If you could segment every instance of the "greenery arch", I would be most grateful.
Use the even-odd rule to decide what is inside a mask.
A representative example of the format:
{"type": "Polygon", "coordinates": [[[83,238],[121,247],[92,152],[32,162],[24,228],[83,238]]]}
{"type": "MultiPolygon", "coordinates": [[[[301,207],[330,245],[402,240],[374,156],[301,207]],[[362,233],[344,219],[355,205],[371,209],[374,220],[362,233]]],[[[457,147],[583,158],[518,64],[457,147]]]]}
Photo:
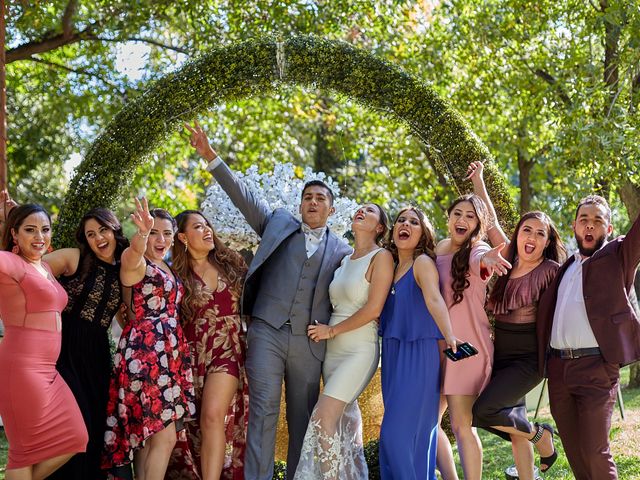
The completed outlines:
{"type": "Polygon", "coordinates": [[[73,233],[83,213],[94,206],[114,207],[124,186],[128,184],[136,168],[155,147],[184,120],[190,120],[215,105],[274,90],[283,83],[315,86],[336,91],[358,101],[365,106],[405,122],[431,155],[435,155],[439,170],[461,191],[469,190],[470,183],[463,180],[468,164],[477,160],[486,162],[485,180],[500,217],[507,227],[514,226],[517,217],[503,180],[499,174],[488,150],[457,111],[431,88],[397,67],[347,43],[308,36],[299,36],[280,42],[272,38],[262,38],[213,50],[159,80],[140,96],[123,108],[91,146],[71,183],[62,208],[55,237],[58,245],[73,245],[73,233]]]}

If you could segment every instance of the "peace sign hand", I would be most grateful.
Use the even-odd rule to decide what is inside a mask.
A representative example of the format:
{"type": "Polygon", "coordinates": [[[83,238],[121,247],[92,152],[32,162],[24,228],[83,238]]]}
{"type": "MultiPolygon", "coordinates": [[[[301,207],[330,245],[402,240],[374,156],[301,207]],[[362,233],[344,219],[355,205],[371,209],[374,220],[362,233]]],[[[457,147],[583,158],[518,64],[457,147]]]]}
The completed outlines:
{"type": "Polygon", "coordinates": [[[512,268],[512,266],[500,253],[506,244],[504,242],[499,245],[486,252],[481,258],[481,266],[488,270],[489,276],[495,273],[499,276],[506,274],[508,270],[512,268]]]}
{"type": "Polygon", "coordinates": [[[198,154],[209,162],[213,161],[218,155],[209,143],[209,139],[196,119],[193,126],[190,126],[186,121],[183,125],[190,133],[190,145],[195,148],[198,154]]]}
{"type": "Polygon", "coordinates": [[[138,228],[138,234],[144,238],[146,238],[154,224],[154,220],[149,211],[148,203],[145,197],[142,197],[142,202],[135,197],[136,210],[130,215],[131,219],[138,228]]]}

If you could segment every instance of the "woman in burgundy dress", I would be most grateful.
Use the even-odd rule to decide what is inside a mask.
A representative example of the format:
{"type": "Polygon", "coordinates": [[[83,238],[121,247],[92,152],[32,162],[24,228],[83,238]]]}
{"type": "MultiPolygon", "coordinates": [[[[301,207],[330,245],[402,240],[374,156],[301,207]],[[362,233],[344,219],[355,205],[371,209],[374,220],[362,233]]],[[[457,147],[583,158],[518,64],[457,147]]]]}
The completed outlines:
{"type": "MultiPolygon", "coordinates": [[[[131,245],[122,253],[120,277],[123,286],[128,286],[123,293],[128,307],[128,321],[123,330],[114,360],[114,373],[111,381],[107,415],[103,468],[128,466],[133,460],[137,477],[146,480],[159,480],[163,478],[179,431],[195,412],[190,355],[178,317],[178,308],[184,290],[178,278],[163,260],[172,242],[175,222],[165,210],[155,209],[150,212],[144,198],[142,205],[136,199],[136,212],[131,216],[139,231],[131,238],[131,245]]],[[[125,474],[115,469],[114,476],[125,474]]]]}
{"type": "Polygon", "coordinates": [[[88,437],[80,410],[70,389],[54,367],[61,347],[61,313],[67,302],[67,295],[42,258],[51,243],[51,220],[46,211],[38,205],[28,204],[12,208],[4,225],[8,195],[3,191],[4,200],[0,213],[0,221],[4,226],[0,255],[0,313],[6,329],[5,337],[0,346],[0,377],[3,383],[0,393],[0,410],[9,443],[8,462],[5,476],[7,480],[22,480],[41,479],[52,473],[71,458],[73,454],[85,451],[88,437]]]}
{"type": "Polygon", "coordinates": [[[174,453],[168,474],[169,478],[212,479],[243,479],[243,465],[246,427],[248,415],[248,392],[244,367],[245,352],[239,302],[246,265],[241,256],[227,247],[218,239],[209,223],[199,211],[187,210],[176,216],[178,227],[172,252],[175,270],[184,282],[185,288],[181,318],[194,360],[193,373],[199,421],[188,424],[186,442],[180,442],[174,453]]]}

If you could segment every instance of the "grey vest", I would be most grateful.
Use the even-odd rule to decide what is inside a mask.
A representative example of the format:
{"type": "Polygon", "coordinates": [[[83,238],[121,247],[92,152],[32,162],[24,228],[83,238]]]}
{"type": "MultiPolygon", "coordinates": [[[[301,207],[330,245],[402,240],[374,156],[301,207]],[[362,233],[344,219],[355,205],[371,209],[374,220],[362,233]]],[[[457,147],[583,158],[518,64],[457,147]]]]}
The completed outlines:
{"type": "Polygon", "coordinates": [[[269,258],[262,268],[260,285],[252,311],[252,315],[265,321],[276,328],[280,328],[287,320],[291,322],[292,334],[297,335],[306,335],[308,326],[311,322],[310,316],[315,289],[327,242],[326,234],[314,255],[307,259],[304,235],[299,229],[281,243],[269,258]]]}

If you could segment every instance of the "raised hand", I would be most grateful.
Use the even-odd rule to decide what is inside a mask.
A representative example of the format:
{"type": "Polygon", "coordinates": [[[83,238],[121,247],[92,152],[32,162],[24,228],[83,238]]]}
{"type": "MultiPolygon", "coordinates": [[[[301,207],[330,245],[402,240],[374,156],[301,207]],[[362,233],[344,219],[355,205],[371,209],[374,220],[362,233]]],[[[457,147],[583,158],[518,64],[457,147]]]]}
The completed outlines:
{"type": "Polygon", "coordinates": [[[5,222],[10,210],[19,205],[13,200],[12,200],[7,190],[5,189],[0,192],[0,222],[5,222]]]}
{"type": "Polygon", "coordinates": [[[134,212],[130,216],[131,219],[138,228],[137,234],[146,239],[154,223],[154,220],[149,211],[148,203],[145,197],[142,197],[142,202],[136,198],[135,200],[136,208],[134,212]]]}
{"type": "Polygon", "coordinates": [[[190,126],[186,121],[183,125],[190,133],[190,145],[195,148],[198,154],[209,162],[215,159],[218,155],[209,143],[209,139],[196,119],[193,126],[190,126]]]}
{"type": "Polygon", "coordinates": [[[467,173],[465,180],[470,180],[473,182],[477,180],[483,180],[483,170],[484,166],[482,162],[478,161],[474,161],[468,166],[467,173]]]}
{"type": "Polygon", "coordinates": [[[500,276],[506,274],[508,270],[512,268],[512,266],[501,254],[502,249],[507,245],[504,242],[499,245],[486,252],[481,259],[481,267],[487,270],[490,277],[494,273],[500,276]]]}

